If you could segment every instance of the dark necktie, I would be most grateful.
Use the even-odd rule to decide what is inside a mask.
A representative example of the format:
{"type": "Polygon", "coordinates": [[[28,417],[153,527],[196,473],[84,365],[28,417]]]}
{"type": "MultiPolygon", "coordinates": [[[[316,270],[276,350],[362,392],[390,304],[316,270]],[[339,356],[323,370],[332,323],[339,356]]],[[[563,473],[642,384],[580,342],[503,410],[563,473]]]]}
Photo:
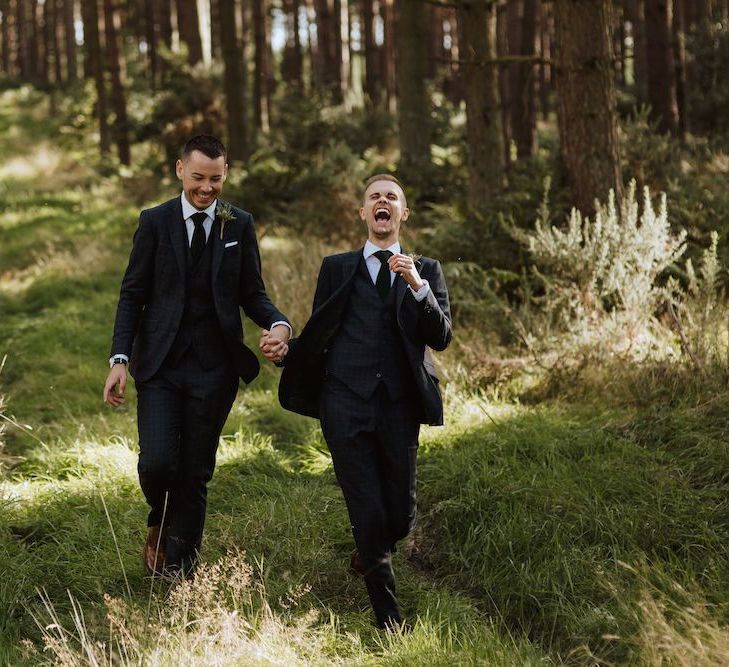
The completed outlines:
{"type": "Polygon", "coordinates": [[[390,270],[387,262],[393,253],[387,250],[379,250],[373,254],[377,257],[381,264],[376,280],[376,287],[381,298],[385,301],[389,293],[391,285],[390,270]]]}
{"type": "Polygon", "coordinates": [[[190,247],[191,253],[192,266],[196,265],[202,255],[206,242],[206,238],[203,223],[207,217],[207,214],[203,212],[198,212],[190,216],[195,226],[190,247]]]}

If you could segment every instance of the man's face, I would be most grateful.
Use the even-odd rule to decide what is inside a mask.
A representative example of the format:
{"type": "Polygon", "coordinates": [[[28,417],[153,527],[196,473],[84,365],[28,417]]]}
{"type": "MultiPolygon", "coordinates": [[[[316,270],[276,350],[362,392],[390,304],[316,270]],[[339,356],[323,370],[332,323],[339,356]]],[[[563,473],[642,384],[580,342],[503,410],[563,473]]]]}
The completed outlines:
{"type": "Polygon", "coordinates": [[[176,163],[176,175],[182,182],[183,191],[189,203],[199,210],[207,209],[220,193],[227,174],[227,166],[224,155],[213,159],[196,150],[176,163]]]}
{"type": "Polygon", "coordinates": [[[406,203],[405,196],[399,185],[391,181],[385,180],[379,180],[370,184],[365,191],[363,205],[358,213],[367,226],[370,239],[398,241],[399,237],[399,231],[401,223],[408,219],[409,213],[406,203]]]}

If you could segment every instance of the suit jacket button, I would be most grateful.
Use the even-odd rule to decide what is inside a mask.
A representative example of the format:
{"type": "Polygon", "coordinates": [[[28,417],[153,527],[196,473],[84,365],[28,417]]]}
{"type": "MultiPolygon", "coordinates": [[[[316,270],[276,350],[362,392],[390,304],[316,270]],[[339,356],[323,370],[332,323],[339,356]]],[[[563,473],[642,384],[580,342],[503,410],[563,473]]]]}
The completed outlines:
{"type": "Polygon", "coordinates": [[[382,374],[378,372],[377,374],[376,372],[376,378],[380,379],[382,376],[382,374]]]}

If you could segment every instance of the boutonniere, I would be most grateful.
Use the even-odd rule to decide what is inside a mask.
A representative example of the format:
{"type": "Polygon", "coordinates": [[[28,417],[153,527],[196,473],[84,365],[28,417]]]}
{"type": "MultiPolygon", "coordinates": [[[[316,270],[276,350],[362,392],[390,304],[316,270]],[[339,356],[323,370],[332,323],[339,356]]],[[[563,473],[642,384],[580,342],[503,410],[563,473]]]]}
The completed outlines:
{"type": "Polygon", "coordinates": [[[216,209],[216,215],[220,221],[220,239],[223,240],[225,226],[227,222],[235,219],[235,215],[230,204],[226,203],[222,203],[218,202],[216,209]]]}
{"type": "Polygon", "coordinates": [[[412,259],[414,263],[417,263],[422,257],[422,255],[417,253],[408,253],[408,256],[412,259]]]}

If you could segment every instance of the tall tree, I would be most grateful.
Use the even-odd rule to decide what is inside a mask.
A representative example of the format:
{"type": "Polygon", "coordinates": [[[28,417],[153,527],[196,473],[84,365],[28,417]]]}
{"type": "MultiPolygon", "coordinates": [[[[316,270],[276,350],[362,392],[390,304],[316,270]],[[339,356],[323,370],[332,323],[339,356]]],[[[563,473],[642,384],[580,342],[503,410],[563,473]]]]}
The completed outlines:
{"type": "Polygon", "coordinates": [[[10,27],[11,25],[9,8],[10,4],[9,0],[0,0],[0,11],[2,14],[2,22],[0,25],[0,38],[2,42],[0,53],[0,60],[2,71],[7,74],[11,74],[11,51],[10,38],[11,32],[10,27]]]}
{"type": "Polygon", "coordinates": [[[145,41],[147,45],[147,55],[149,63],[149,78],[153,91],[157,88],[159,69],[159,62],[157,32],[156,8],[154,2],[149,1],[144,4],[145,41]]]}
{"type": "Polygon", "coordinates": [[[299,18],[300,0],[283,0],[283,5],[285,24],[285,42],[281,66],[282,79],[300,90],[303,88],[303,58],[299,32],[300,28],[299,18]]]}
{"type": "Polygon", "coordinates": [[[425,17],[420,0],[398,0],[396,24],[397,28],[397,65],[396,70],[398,97],[397,111],[400,140],[400,168],[407,182],[422,183],[423,176],[428,172],[431,161],[431,128],[430,113],[431,107],[426,86],[427,64],[427,47],[425,17]]]}
{"type": "Polygon", "coordinates": [[[499,95],[498,68],[496,64],[497,16],[495,3],[468,3],[460,8],[460,19],[463,29],[463,83],[466,106],[469,187],[468,192],[469,205],[476,211],[483,211],[494,194],[505,186],[505,156],[499,95]]]}
{"type": "Polygon", "coordinates": [[[268,86],[269,80],[267,74],[267,59],[268,51],[266,41],[266,24],[267,0],[252,0],[253,15],[254,49],[254,117],[256,128],[266,133],[269,131],[269,93],[268,86]]]}
{"type": "Polygon", "coordinates": [[[64,28],[63,32],[64,36],[66,71],[67,80],[72,82],[76,80],[78,76],[77,59],[77,49],[75,35],[75,0],[63,0],[63,22],[64,28]]]}
{"type": "Polygon", "coordinates": [[[15,20],[14,20],[16,31],[15,41],[17,50],[16,57],[19,73],[22,79],[27,81],[31,79],[34,72],[31,68],[31,61],[28,26],[27,0],[15,0],[15,20]]]}
{"type": "Polygon", "coordinates": [[[335,0],[335,25],[337,60],[339,64],[339,78],[338,92],[335,96],[335,102],[341,102],[347,99],[347,95],[350,87],[351,72],[350,41],[349,0],[335,0]]]}
{"type": "Polygon", "coordinates": [[[361,10],[362,42],[364,51],[365,71],[364,92],[369,99],[374,105],[378,104],[381,98],[381,81],[379,62],[380,54],[375,40],[374,23],[374,13],[373,0],[361,0],[361,10]]]}
{"type": "Polygon", "coordinates": [[[383,21],[384,43],[382,52],[382,79],[384,80],[388,111],[392,114],[396,113],[397,106],[396,59],[396,25],[394,0],[382,0],[380,6],[383,21]]]}
{"type": "Polygon", "coordinates": [[[99,17],[97,0],[84,0],[81,4],[84,38],[84,44],[86,71],[92,76],[95,83],[97,96],[96,105],[96,111],[99,127],[99,143],[102,157],[109,155],[111,142],[108,121],[108,102],[104,79],[105,65],[102,54],[99,29],[99,17]]]}
{"type": "Polygon", "coordinates": [[[646,41],[645,6],[645,0],[626,0],[626,16],[631,25],[633,46],[633,72],[636,100],[640,106],[648,101],[647,89],[648,73],[646,41]]]}
{"type": "Polygon", "coordinates": [[[646,39],[648,71],[648,94],[653,118],[658,122],[658,128],[662,132],[677,136],[678,132],[678,110],[676,90],[676,75],[672,42],[672,0],[645,0],[646,39]]]}
{"type": "Polygon", "coordinates": [[[126,98],[122,74],[122,68],[123,62],[119,47],[119,17],[114,5],[114,0],[103,0],[106,55],[106,61],[111,80],[111,104],[115,117],[113,127],[113,133],[119,156],[120,162],[128,166],[131,162],[131,152],[129,136],[129,124],[127,115],[126,98]]]}
{"type": "Polygon", "coordinates": [[[555,0],[555,34],[557,53],[557,88],[558,118],[561,152],[572,191],[574,204],[585,212],[591,211],[596,198],[604,200],[610,188],[614,190],[619,201],[622,193],[622,179],[620,165],[612,45],[612,2],[608,0],[555,0]]]}
{"type": "Polygon", "coordinates": [[[524,0],[517,54],[526,59],[515,63],[515,72],[512,80],[513,88],[512,95],[511,118],[512,135],[517,147],[517,153],[520,158],[532,156],[535,152],[537,147],[536,118],[536,110],[537,80],[535,63],[530,59],[536,56],[537,31],[540,12],[540,0],[524,0]]]}
{"type": "Polygon", "coordinates": [[[43,45],[43,41],[40,37],[39,23],[38,0],[28,0],[27,14],[28,26],[28,45],[30,57],[30,70],[32,78],[37,81],[45,81],[46,79],[43,69],[44,58],[42,53],[43,45]]]}
{"type": "Polygon", "coordinates": [[[246,108],[246,88],[244,74],[243,61],[236,28],[236,14],[235,0],[219,0],[219,25],[221,45],[224,65],[224,86],[228,135],[227,147],[231,159],[243,161],[248,157],[246,108]]]}
{"type": "Polygon", "coordinates": [[[220,0],[209,0],[210,32],[211,56],[213,60],[219,59],[222,55],[222,34],[218,27],[220,25],[220,0]]]}
{"type": "Polygon", "coordinates": [[[60,84],[63,78],[62,69],[62,61],[58,36],[59,24],[57,20],[58,14],[58,4],[59,0],[46,0],[43,7],[44,13],[44,24],[46,48],[46,60],[48,61],[47,70],[53,65],[53,78],[56,84],[60,84]]]}
{"type": "Polygon", "coordinates": [[[200,24],[196,0],[176,0],[177,17],[180,40],[186,44],[188,51],[188,62],[193,65],[202,60],[202,42],[200,32],[200,24]]]}
{"type": "Polygon", "coordinates": [[[672,26],[675,69],[676,67],[676,96],[678,115],[678,135],[681,141],[685,141],[688,125],[687,77],[686,38],[686,29],[683,0],[673,0],[673,22],[672,26]]]}
{"type": "Polygon", "coordinates": [[[317,58],[319,69],[317,78],[321,87],[332,95],[334,103],[341,101],[341,82],[340,67],[341,61],[338,57],[337,48],[341,49],[341,42],[338,34],[339,26],[339,17],[335,13],[334,0],[313,0],[316,11],[317,58]]]}

